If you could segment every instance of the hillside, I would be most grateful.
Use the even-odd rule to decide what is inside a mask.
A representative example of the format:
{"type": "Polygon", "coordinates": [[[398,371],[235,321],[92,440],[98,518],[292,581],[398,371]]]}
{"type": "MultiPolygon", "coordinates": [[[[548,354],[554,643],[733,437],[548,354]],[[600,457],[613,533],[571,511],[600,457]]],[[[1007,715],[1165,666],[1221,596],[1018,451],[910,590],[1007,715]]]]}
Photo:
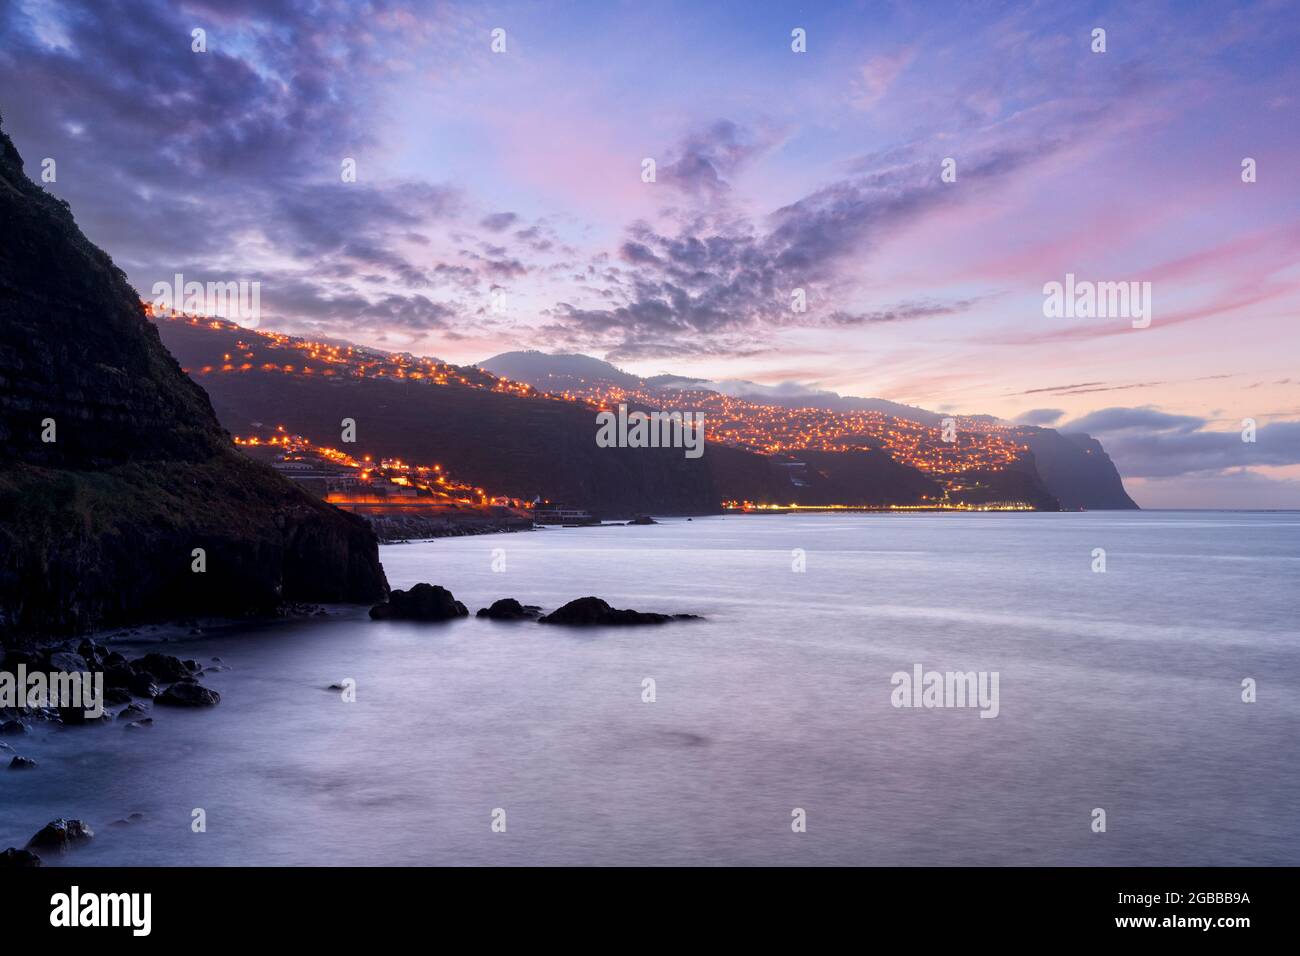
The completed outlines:
{"type": "MultiPolygon", "coordinates": [[[[658,395],[657,405],[684,391],[721,396],[758,408],[819,411],[828,423],[869,413],[937,429],[944,416],[935,412],[882,399],[847,396],[790,385],[773,387],[742,380],[712,382],[664,374],[641,380],[599,359],[583,356],[549,356],[539,352],[509,352],[480,362],[478,367],[502,375],[508,367],[513,379],[556,391],[565,391],[577,397],[596,398],[615,392],[635,394],[643,403],[658,395]]],[[[1020,471],[1034,472],[1028,480],[1007,475],[990,476],[998,494],[1014,495],[1019,484],[1025,495],[1041,504],[1050,497],[1066,510],[1137,509],[1124,488],[1121,477],[1099,441],[1087,435],[1062,434],[1051,428],[1008,424],[990,416],[964,416],[959,418],[958,432],[980,432],[1003,437],[1024,446],[1029,452],[1020,471]]]]}
{"type": "MultiPolygon", "coordinates": [[[[725,415],[708,406],[704,457],[689,459],[677,448],[601,448],[595,444],[595,407],[586,397],[595,386],[581,376],[601,373],[599,361],[561,362],[564,370],[546,381],[558,396],[469,367],[455,367],[440,361],[247,329],[227,321],[166,313],[155,316],[163,341],[211,396],[220,420],[237,435],[262,438],[289,433],[355,458],[396,459],[428,467],[441,466],[449,478],[472,487],[483,498],[545,499],[613,518],[648,512],[663,514],[716,513],[723,502],[769,505],[958,506],[1019,501],[1030,507],[1053,510],[1058,506],[1031,468],[1007,468],[1014,449],[998,437],[966,436],[952,446],[940,444],[934,429],[906,426],[919,444],[916,462],[883,452],[879,444],[787,458],[730,433],[725,415]],[[925,474],[917,462],[939,467],[950,458],[960,477],[925,474]],[[356,422],[356,441],[345,448],[340,444],[343,418],[356,422]]],[[[609,401],[627,401],[632,410],[665,408],[661,395],[672,394],[685,409],[696,399],[718,400],[715,392],[620,393],[609,401]]],[[[872,427],[900,427],[898,421],[877,415],[870,419],[872,427]]],[[[539,353],[521,353],[525,365],[546,358],[539,353]]]]}
{"type": "Polygon", "coordinates": [[[519,391],[481,372],[433,363],[414,364],[406,357],[353,349],[340,360],[302,340],[254,333],[229,323],[159,318],[158,327],[168,348],[208,391],[221,422],[238,436],[278,424],[318,445],[341,447],[341,420],[351,417],[356,423],[356,441],[351,452],[444,466],[455,479],[483,488],[488,494],[530,500],[536,497],[587,509],[602,517],[626,517],[643,512],[698,514],[718,512],[720,499],[704,459],[687,459],[679,448],[601,448],[596,445],[594,409],[586,405],[519,391]]]}
{"type": "Polygon", "coordinates": [[[374,536],[363,521],[325,505],[237,451],[216,419],[205,392],[184,375],[145,316],[138,296],[107,255],[82,236],[67,206],[27,179],[17,149],[0,129],[0,218],[6,237],[0,248],[0,477],[0,633],[62,633],[181,615],[254,613],[269,610],[282,600],[371,601],[387,592],[374,536]],[[190,570],[195,547],[206,551],[206,572],[190,570]]]}

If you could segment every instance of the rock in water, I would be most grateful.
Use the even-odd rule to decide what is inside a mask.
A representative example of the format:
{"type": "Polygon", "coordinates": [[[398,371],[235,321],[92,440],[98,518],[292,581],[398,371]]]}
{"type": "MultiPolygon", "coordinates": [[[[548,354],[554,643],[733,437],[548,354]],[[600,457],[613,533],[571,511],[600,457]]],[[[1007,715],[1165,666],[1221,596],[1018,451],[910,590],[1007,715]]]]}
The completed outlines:
{"type": "Polygon", "coordinates": [[[541,609],[534,605],[523,605],[514,598],[504,598],[496,601],[488,608],[482,608],[477,612],[476,617],[497,620],[534,620],[539,617],[541,609]]]}
{"type": "Polygon", "coordinates": [[[0,130],[0,322],[0,567],[0,632],[53,634],[116,627],[152,618],[264,612],[283,600],[374,602],[387,592],[374,534],[364,520],[328,505],[238,450],[218,423],[205,391],[187,377],[163,345],[135,290],[107,255],[82,236],[67,205],[29,180],[13,142],[0,130]],[[206,573],[190,571],[196,547],[205,551],[206,573]]]}
{"type": "Polygon", "coordinates": [[[94,837],[93,830],[81,820],[60,818],[50,822],[27,843],[27,849],[46,849],[58,852],[63,852],[94,837]]]}
{"type": "Polygon", "coordinates": [[[39,856],[29,850],[10,847],[0,853],[0,869],[15,869],[40,867],[42,864],[39,856]]]}
{"type": "Polygon", "coordinates": [[[631,525],[654,525],[659,523],[656,520],[649,516],[643,515],[635,517],[626,524],[631,525]]]}
{"type": "Polygon", "coordinates": [[[117,706],[130,703],[132,699],[132,695],[126,690],[122,688],[107,688],[104,693],[104,704],[107,706],[117,706]]]}
{"type": "Polygon", "coordinates": [[[659,624],[682,620],[697,620],[699,616],[688,614],[665,614],[613,608],[606,602],[596,597],[588,596],[571,601],[550,614],[539,618],[539,623],[575,626],[613,626],[659,624]]]}
{"type": "Polygon", "coordinates": [[[221,697],[217,692],[207,688],[192,679],[187,679],[173,684],[155,699],[155,704],[162,705],[184,707],[195,707],[214,706],[220,703],[221,697]]]}
{"type": "Polygon", "coordinates": [[[445,588],[420,582],[408,590],[393,590],[387,603],[374,606],[370,611],[371,618],[378,620],[409,620],[431,622],[442,621],[469,616],[466,607],[445,588]]]}
{"type": "Polygon", "coordinates": [[[35,769],[38,763],[32,759],[20,756],[14,756],[9,765],[9,770],[35,769]]]}
{"type": "Polygon", "coordinates": [[[191,676],[191,671],[181,660],[176,657],[159,653],[150,653],[130,664],[137,673],[144,672],[163,682],[170,682],[182,680],[191,676]]]}

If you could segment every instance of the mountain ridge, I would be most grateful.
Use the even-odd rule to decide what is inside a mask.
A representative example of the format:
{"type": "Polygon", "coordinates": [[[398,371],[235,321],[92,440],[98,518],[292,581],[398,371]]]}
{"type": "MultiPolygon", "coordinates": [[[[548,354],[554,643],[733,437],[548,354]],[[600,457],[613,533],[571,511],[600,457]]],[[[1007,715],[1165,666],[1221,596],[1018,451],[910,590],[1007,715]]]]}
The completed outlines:
{"type": "MultiPolygon", "coordinates": [[[[500,353],[475,365],[496,375],[510,369],[509,377],[538,387],[569,388],[603,381],[626,388],[639,384],[655,389],[700,389],[749,401],[789,408],[823,408],[837,412],[871,411],[937,428],[946,415],[884,399],[843,396],[831,391],[810,389],[793,382],[771,387],[743,380],[713,381],[664,373],[642,379],[605,361],[590,356],[569,354],[554,356],[535,350],[500,353]],[[569,372],[579,366],[585,375],[579,380],[569,372]]],[[[1018,425],[985,415],[961,416],[962,420],[1015,428],[1013,434],[1028,447],[1044,485],[1066,510],[1132,510],[1138,507],[1124,488],[1122,478],[1099,440],[1083,433],[1067,433],[1040,426],[1018,425]]]]}
{"type": "MultiPolygon", "coordinates": [[[[340,446],[339,416],[351,416],[358,426],[354,444],[345,453],[353,458],[396,459],[427,468],[443,466],[449,478],[478,487],[483,498],[541,499],[588,510],[597,517],[620,518],[643,514],[712,514],[730,504],[872,507],[976,507],[1018,501],[1025,507],[1057,511],[1060,503],[1046,491],[1028,460],[1006,468],[1009,445],[997,438],[984,441],[984,457],[964,457],[957,445],[941,445],[936,430],[912,426],[912,438],[928,447],[927,456],[964,461],[960,480],[923,474],[914,462],[898,461],[875,441],[817,455],[792,458],[718,437],[706,443],[702,458],[684,458],[682,449],[600,447],[595,440],[598,402],[544,385],[545,391],[479,369],[350,346],[342,349],[313,340],[245,328],[229,321],[165,312],[154,316],[165,344],[208,391],[222,423],[237,434],[263,442],[277,434],[296,435],[317,447],[340,446]]],[[[634,411],[657,411],[630,399],[634,411]]],[[[968,453],[979,437],[962,437],[968,453]]],[[[593,366],[583,360],[576,381],[593,366]]]]}

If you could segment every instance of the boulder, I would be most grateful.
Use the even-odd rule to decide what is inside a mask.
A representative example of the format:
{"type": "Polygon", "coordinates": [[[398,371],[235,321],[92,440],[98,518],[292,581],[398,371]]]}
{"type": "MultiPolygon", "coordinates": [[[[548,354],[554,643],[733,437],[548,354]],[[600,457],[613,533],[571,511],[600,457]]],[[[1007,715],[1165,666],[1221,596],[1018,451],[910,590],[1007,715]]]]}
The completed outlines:
{"type": "Polygon", "coordinates": [[[124,664],[108,663],[104,670],[104,684],[106,688],[114,688],[129,689],[137,673],[128,665],[124,664]]]}
{"type": "Polygon", "coordinates": [[[159,681],[164,682],[170,682],[182,680],[191,676],[191,672],[180,659],[174,656],[154,652],[134,661],[131,666],[138,673],[147,673],[159,681]]]}
{"type": "Polygon", "coordinates": [[[116,706],[124,704],[128,704],[132,701],[132,696],[128,690],[120,687],[114,687],[110,688],[106,688],[104,694],[104,702],[106,706],[116,706]]]}
{"type": "Polygon", "coordinates": [[[34,769],[38,766],[35,760],[21,756],[14,756],[9,765],[9,770],[15,770],[34,769]]]}
{"type": "Polygon", "coordinates": [[[514,598],[504,598],[496,601],[488,608],[482,608],[477,612],[476,617],[497,620],[535,620],[540,616],[541,608],[534,605],[523,605],[514,598]]]}
{"type": "Polygon", "coordinates": [[[370,618],[377,620],[410,620],[430,622],[444,621],[469,616],[466,607],[445,588],[420,582],[408,590],[393,590],[387,603],[376,605],[370,609],[370,618]]]}
{"type": "Polygon", "coordinates": [[[117,720],[135,720],[147,716],[148,713],[144,707],[137,703],[131,703],[117,714],[117,720]]]}
{"type": "Polygon", "coordinates": [[[626,524],[631,525],[654,525],[659,523],[652,518],[645,515],[640,515],[635,517],[626,524]]]}
{"type": "Polygon", "coordinates": [[[157,697],[154,703],[161,705],[183,707],[195,707],[214,706],[219,703],[221,699],[219,693],[204,687],[196,681],[191,679],[186,679],[173,684],[157,697]]]}
{"type": "Polygon", "coordinates": [[[159,690],[151,675],[145,672],[134,673],[128,688],[135,696],[153,699],[158,696],[159,690]]]}
{"type": "Polygon", "coordinates": [[[106,647],[86,638],[78,645],[77,652],[88,664],[93,669],[102,669],[108,652],[106,647]]]}
{"type": "Polygon", "coordinates": [[[7,720],[0,723],[0,735],[9,736],[17,736],[27,733],[27,726],[18,720],[7,720]]]}
{"type": "Polygon", "coordinates": [[[41,866],[41,861],[39,856],[29,850],[10,847],[0,853],[0,870],[7,869],[33,868],[41,866]]]}
{"type": "Polygon", "coordinates": [[[683,614],[665,614],[613,608],[606,602],[596,597],[588,596],[571,601],[550,614],[539,618],[539,623],[575,626],[615,626],[661,624],[676,621],[699,619],[697,615],[683,614]]]}
{"type": "Polygon", "coordinates": [[[58,852],[62,852],[93,838],[93,831],[83,820],[59,818],[50,822],[27,843],[27,849],[46,849],[58,852]]]}
{"type": "Polygon", "coordinates": [[[87,672],[91,669],[86,659],[79,654],[65,651],[56,651],[49,655],[47,666],[50,671],[65,673],[82,673],[87,672]]]}

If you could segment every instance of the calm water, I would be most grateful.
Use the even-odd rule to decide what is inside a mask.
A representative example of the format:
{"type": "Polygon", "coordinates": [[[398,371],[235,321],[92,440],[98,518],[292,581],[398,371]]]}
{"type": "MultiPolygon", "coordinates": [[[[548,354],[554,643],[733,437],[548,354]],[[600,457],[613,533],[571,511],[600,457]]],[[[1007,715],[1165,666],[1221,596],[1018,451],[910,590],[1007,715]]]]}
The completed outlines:
{"type": "Polygon", "coordinates": [[[452,539],[382,549],[391,584],[445,584],[473,611],[504,595],[549,608],[587,593],[636,609],[704,613],[707,622],[645,629],[580,631],[473,620],[441,625],[369,622],[363,611],[172,641],[162,650],[232,666],[204,679],[225,696],[215,711],[161,711],[152,730],[128,733],[121,725],[49,731],[11,742],[41,763],[33,773],[0,772],[0,846],[21,845],[51,817],[83,817],[98,838],[64,860],[84,864],[1300,864],[1300,648],[1297,641],[1300,514],[1096,513],[1092,514],[753,516],[452,539]],[[927,669],[1000,672],[1000,716],[981,720],[976,710],[892,708],[890,675],[918,663],[927,669]],[[359,700],[345,704],[328,684],[355,678],[359,700]],[[1242,678],[1258,681],[1258,703],[1241,703],[1242,678]],[[790,832],[793,807],[807,810],[808,832],[790,832]],[[1107,810],[1107,833],[1090,832],[1092,808],[1107,810]],[[206,809],[207,833],[190,832],[191,809],[206,809]],[[1106,548],[1108,573],[1092,573],[1092,549],[1106,548]],[[490,832],[493,808],[506,810],[507,833],[490,832]],[[794,548],[806,550],[806,573],[791,571],[794,548]],[[124,828],[108,824],[135,811],[146,820],[124,828]],[[645,677],[656,681],[656,702],[641,701],[645,677]],[[494,548],[505,549],[505,572],[492,571],[494,548]]]}

